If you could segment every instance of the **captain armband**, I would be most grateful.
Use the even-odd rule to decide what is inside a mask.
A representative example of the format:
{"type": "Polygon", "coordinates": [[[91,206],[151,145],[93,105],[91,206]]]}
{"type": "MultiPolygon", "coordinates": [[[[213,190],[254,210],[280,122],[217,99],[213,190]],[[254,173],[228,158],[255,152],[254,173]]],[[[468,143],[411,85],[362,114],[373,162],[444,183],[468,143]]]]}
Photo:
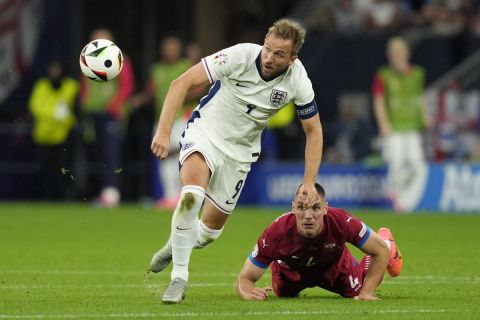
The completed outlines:
{"type": "Polygon", "coordinates": [[[305,105],[296,105],[296,109],[297,115],[301,120],[309,119],[319,113],[318,112],[317,106],[315,100],[311,100],[313,101],[305,105]]]}

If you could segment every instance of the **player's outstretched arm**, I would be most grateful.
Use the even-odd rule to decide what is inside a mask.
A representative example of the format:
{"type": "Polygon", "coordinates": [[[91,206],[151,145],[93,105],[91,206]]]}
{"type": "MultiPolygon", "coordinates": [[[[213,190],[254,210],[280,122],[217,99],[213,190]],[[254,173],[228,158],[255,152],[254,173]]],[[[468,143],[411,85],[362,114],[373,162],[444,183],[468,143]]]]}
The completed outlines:
{"type": "Polygon", "coordinates": [[[323,132],[319,116],[318,114],[308,119],[302,120],[302,125],[306,136],[305,159],[305,163],[304,182],[301,188],[300,192],[305,194],[306,196],[305,202],[307,207],[312,206],[316,200],[318,194],[315,188],[319,168],[322,157],[323,143],[323,132]]]}
{"type": "Polygon", "coordinates": [[[246,300],[266,300],[268,296],[268,292],[272,290],[270,287],[266,287],[262,288],[255,287],[256,282],[262,277],[266,270],[256,266],[247,258],[238,277],[237,276],[236,289],[238,294],[241,299],[246,300]]]}
{"type": "Polygon", "coordinates": [[[359,248],[365,253],[371,255],[372,260],[365,277],[362,289],[360,290],[359,295],[354,298],[357,300],[376,300],[380,299],[373,294],[382,280],[389,260],[389,250],[384,240],[375,232],[371,230],[370,236],[366,242],[359,248]]]}
{"type": "Polygon", "coordinates": [[[164,159],[168,156],[168,152],[170,143],[170,136],[171,130],[176,114],[183,103],[189,89],[201,85],[206,85],[209,81],[205,70],[201,63],[198,63],[172,82],[166,96],[162,109],[158,126],[151,145],[151,149],[154,155],[160,159],[164,159]]]}

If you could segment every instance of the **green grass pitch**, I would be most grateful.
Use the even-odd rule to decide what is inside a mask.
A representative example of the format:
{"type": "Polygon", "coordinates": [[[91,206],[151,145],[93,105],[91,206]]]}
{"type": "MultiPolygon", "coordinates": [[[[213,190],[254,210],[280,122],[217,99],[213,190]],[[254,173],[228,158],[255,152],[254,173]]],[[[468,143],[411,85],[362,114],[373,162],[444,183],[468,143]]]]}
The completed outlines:
{"type": "MultiPolygon", "coordinates": [[[[480,233],[480,215],[438,214],[421,213],[401,215],[375,210],[350,210],[373,228],[387,226],[392,229],[404,257],[403,274],[397,278],[387,277],[377,291],[380,301],[357,301],[342,298],[318,288],[306,289],[298,299],[278,299],[272,296],[267,301],[249,302],[238,300],[234,288],[236,275],[260,233],[277,216],[289,208],[277,210],[243,207],[237,208],[228,222],[221,238],[206,249],[194,251],[191,259],[190,282],[186,299],[181,305],[162,305],[160,296],[169,280],[170,267],[161,274],[147,274],[145,270],[154,251],[159,248],[168,237],[171,213],[133,205],[125,205],[117,209],[100,209],[81,204],[0,204],[0,319],[335,319],[480,319],[480,251],[478,241],[480,233]]],[[[261,280],[260,285],[270,285],[269,273],[261,280]]],[[[352,249],[355,255],[359,256],[359,250],[352,249]]]]}

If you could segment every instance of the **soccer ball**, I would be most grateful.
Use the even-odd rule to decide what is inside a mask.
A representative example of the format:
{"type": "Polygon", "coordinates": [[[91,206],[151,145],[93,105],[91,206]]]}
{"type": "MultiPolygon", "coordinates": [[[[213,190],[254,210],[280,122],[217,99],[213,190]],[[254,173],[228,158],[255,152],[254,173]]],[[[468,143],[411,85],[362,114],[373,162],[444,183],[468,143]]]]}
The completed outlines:
{"type": "Polygon", "coordinates": [[[103,39],[96,39],[87,44],[80,53],[79,61],[80,67],[84,75],[90,79],[101,82],[113,80],[121,71],[123,66],[123,56],[119,47],[109,40],[103,39]]]}

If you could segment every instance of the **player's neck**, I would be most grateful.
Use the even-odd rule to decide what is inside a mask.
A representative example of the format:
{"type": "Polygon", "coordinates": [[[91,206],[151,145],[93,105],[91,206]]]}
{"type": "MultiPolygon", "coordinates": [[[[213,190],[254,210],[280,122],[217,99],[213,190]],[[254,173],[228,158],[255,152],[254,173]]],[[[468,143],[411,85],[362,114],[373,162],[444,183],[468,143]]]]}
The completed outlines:
{"type": "Polygon", "coordinates": [[[412,69],[410,64],[408,63],[400,65],[396,66],[393,66],[393,69],[397,71],[398,73],[403,74],[408,74],[411,70],[412,69]]]}

